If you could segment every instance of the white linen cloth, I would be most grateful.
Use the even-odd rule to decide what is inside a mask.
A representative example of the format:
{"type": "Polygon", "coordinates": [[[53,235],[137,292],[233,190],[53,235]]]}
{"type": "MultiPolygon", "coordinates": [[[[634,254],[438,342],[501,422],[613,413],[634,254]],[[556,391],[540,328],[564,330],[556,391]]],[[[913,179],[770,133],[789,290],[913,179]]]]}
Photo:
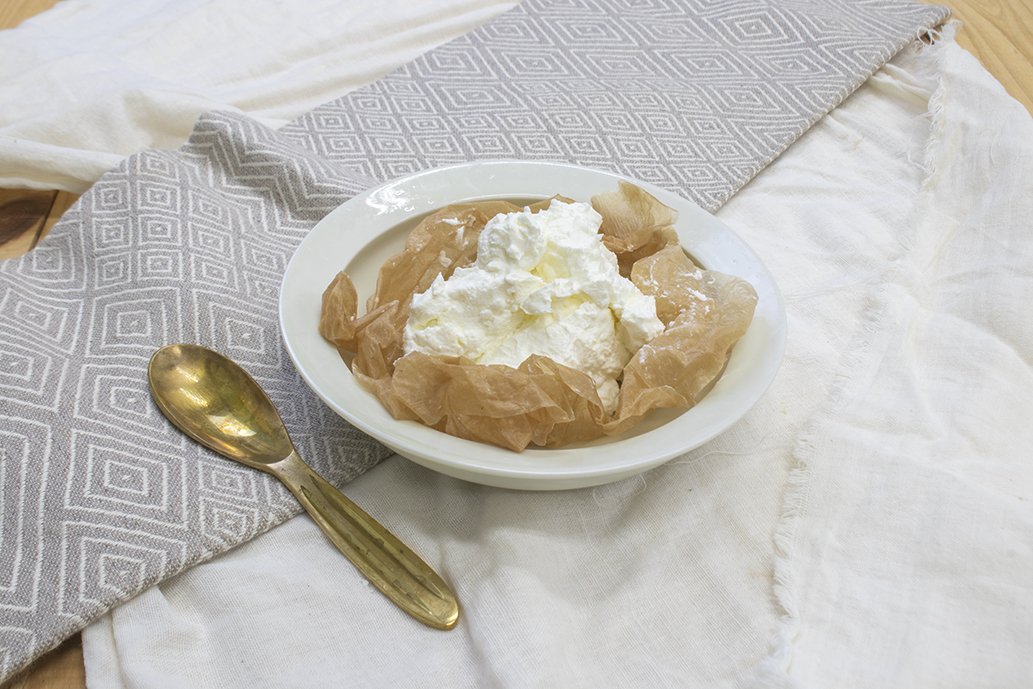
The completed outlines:
{"type": "MultiPolygon", "coordinates": [[[[1022,164],[1033,152],[1033,121],[969,55],[947,39],[932,49],[900,56],[811,130],[717,212],[765,259],[786,296],[790,337],[786,360],[770,392],[744,420],[714,442],[647,474],[599,488],[551,493],[514,492],[463,483],[393,457],[346,486],[345,491],[424,557],[456,591],[463,607],[460,627],[447,634],[428,629],[399,612],[357,574],[306,517],[300,517],[115,609],[82,634],[90,687],[375,686],[837,686],[1028,686],[1033,680],[1033,583],[1028,575],[1033,559],[1033,470],[1029,458],[1033,404],[1033,327],[1023,308],[1033,289],[1033,253],[1027,220],[1033,210],[1033,174],[1022,164]]],[[[283,70],[258,75],[289,119],[315,103],[288,109],[296,74],[283,70]]],[[[153,3],[154,27],[174,10],[153,3]]]]}

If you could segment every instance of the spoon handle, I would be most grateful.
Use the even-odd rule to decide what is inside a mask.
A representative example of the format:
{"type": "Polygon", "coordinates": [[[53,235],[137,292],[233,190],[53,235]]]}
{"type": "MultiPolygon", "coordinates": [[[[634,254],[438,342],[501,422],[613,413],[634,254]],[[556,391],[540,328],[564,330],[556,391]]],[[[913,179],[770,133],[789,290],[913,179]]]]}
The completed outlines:
{"type": "Polygon", "coordinates": [[[308,466],[296,452],[281,461],[267,466],[267,470],[278,477],[288,488],[335,546],[358,568],[366,578],[400,607],[421,622],[438,629],[447,630],[456,626],[459,613],[457,599],[441,578],[407,546],[308,466]]]}

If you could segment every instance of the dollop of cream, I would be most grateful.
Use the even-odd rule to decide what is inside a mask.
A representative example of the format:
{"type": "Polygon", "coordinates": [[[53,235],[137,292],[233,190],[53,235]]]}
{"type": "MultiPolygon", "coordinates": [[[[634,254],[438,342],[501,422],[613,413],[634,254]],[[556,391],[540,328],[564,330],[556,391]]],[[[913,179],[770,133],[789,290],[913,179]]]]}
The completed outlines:
{"type": "Polygon", "coordinates": [[[504,364],[515,368],[534,353],[590,374],[608,411],[615,409],[619,389],[618,380],[634,352],[665,329],[657,317],[654,299],[641,293],[633,283],[619,275],[616,256],[604,246],[598,233],[602,218],[589,204],[553,201],[548,209],[533,213],[528,210],[496,216],[488,222],[479,239],[476,263],[456,270],[447,281],[439,276],[425,292],[413,296],[410,316],[404,331],[404,351],[466,357],[480,364],[504,364]]]}

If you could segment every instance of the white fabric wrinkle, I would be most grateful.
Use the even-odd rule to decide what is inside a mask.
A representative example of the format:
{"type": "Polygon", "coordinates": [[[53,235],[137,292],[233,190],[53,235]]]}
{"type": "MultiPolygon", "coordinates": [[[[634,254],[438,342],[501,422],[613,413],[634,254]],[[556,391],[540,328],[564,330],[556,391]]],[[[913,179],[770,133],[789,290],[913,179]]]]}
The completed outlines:
{"type": "MultiPolygon", "coordinates": [[[[878,326],[884,312],[885,299],[881,285],[885,269],[874,267],[851,281],[867,287],[859,327],[850,345],[844,349],[826,397],[800,434],[793,456],[796,464],[790,471],[785,490],[782,514],[775,529],[774,539],[776,551],[773,592],[780,609],[780,618],[771,655],[758,667],[755,678],[759,686],[787,685],[796,687],[796,680],[790,674],[793,664],[795,646],[803,629],[797,595],[797,578],[794,565],[797,546],[798,530],[807,517],[810,500],[810,476],[813,463],[818,460],[816,439],[826,419],[834,418],[851,382],[876,338],[878,326]]],[[[896,68],[891,64],[884,67],[879,78],[871,80],[875,90],[894,95],[906,102],[928,108],[929,100],[922,101],[921,95],[931,93],[928,88],[923,88],[910,73],[896,68]],[[895,77],[904,83],[894,83],[895,77]]],[[[898,251],[885,254],[891,266],[901,259],[910,243],[905,227],[903,232],[891,241],[898,251]]],[[[853,116],[835,111],[828,118],[840,122],[853,116]]],[[[806,296],[826,295],[829,289],[811,290],[806,296]]],[[[913,131],[908,138],[907,151],[913,149],[913,131]]],[[[927,63],[934,61],[927,50],[925,59],[927,63]]],[[[786,301],[799,299],[798,295],[790,294],[786,301]]],[[[915,164],[909,155],[908,162],[915,164]]]]}
{"type": "Polygon", "coordinates": [[[115,640],[112,615],[106,615],[82,631],[84,662],[96,670],[90,685],[90,689],[122,689],[127,686],[120,666],[118,648],[115,640]]]}
{"type": "MultiPolygon", "coordinates": [[[[694,456],[690,459],[678,459],[672,460],[669,464],[676,465],[695,464],[709,457],[716,455],[724,457],[746,457],[751,455],[758,451],[763,453],[767,447],[766,443],[768,439],[772,434],[769,432],[760,438],[751,450],[742,452],[737,452],[725,450],[709,450],[697,456],[694,456]]],[[[685,455],[682,457],[687,457],[690,455],[685,455]]]]}

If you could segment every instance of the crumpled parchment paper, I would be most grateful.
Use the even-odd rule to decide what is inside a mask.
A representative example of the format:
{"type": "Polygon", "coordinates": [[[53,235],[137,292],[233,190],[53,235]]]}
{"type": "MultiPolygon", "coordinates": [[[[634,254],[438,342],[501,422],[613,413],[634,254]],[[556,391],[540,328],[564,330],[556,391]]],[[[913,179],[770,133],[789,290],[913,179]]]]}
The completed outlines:
{"type": "MultiPolygon", "coordinates": [[[[641,348],[625,367],[617,406],[612,415],[604,410],[590,375],[533,354],[516,369],[501,365],[478,365],[467,359],[403,352],[402,340],[412,295],[425,291],[440,273],[446,280],[456,269],[474,263],[480,231],[494,215],[523,209],[502,200],[448,206],[423,220],[409,235],[404,250],[382,265],[375,292],[367,301],[365,315],[358,316],[358,296],[349,275],[341,271],[323,293],[319,332],[339,349],[361,386],[378,397],[396,419],[414,420],[451,435],[519,451],[531,444],[551,448],[628,431],[655,408],[691,408],[720,374],[734,345],[748,328],[758,299],[754,288],[742,279],[696,267],[677,242],[676,212],[633,184],[621,182],[617,190],[592,197],[592,206],[604,217],[600,231],[604,244],[617,255],[619,268],[644,294],[653,296],[665,331],[641,348]]],[[[547,208],[552,199],[531,206],[532,211],[547,208]]]]}

